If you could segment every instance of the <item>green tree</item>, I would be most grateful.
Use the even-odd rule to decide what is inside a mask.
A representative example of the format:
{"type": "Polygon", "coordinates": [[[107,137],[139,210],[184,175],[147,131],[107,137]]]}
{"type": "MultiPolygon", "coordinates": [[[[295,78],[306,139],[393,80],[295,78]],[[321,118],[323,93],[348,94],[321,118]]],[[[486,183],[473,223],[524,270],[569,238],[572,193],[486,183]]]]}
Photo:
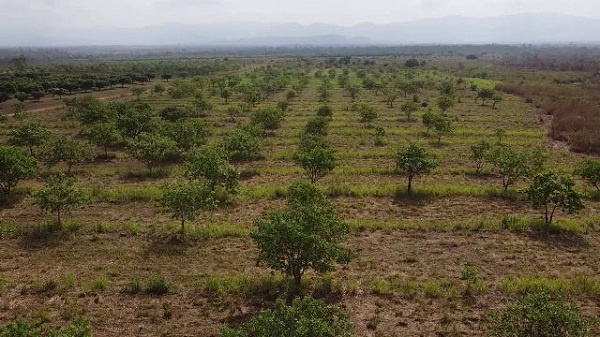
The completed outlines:
{"type": "Polygon", "coordinates": [[[501,102],[503,99],[503,98],[500,94],[496,93],[495,92],[491,99],[492,101],[492,108],[495,109],[497,104],[501,102]]]}
{"type": "Polygon", "coordinates": [[[122,138],[114,123],[110,122],[102,122],[91,125],[83,131],[83,134],[94,144],[100,147],[104,150],[104,154],[108,159],[108,149],[122,141],[122,138]]]}
{"type": "Polygon", "coordinates": [[[380,127],[376,127],[375,130],[375,138],[374,145],[377,146],[381,146],[385,145],[385,137],[386,133],[384,128],[380,127]]]}
{"type": "Polygon", "coordinates": [[[81,206],[85,202],[84,193],[80,189],[75,186],[75,179],[64,174],[61,173],[56,175],[52,175],[47,178],[42,189],[36,191],[33,195],[36,204],[45,212],[56,213],[57,217],[57,225],[60,227],[62,223],[61,220],[62,213],[68,210],[81,206]]]}
{"type": "Polygon", "coordinates": [[[442,137],[450,134],[454,132],[454,128],[451,119],[438,114],[437,118],[435,118],[433,123],[433,127],[438,139],[438,144],[441,144],[441,141],[442,137]]]}
{"type": "Polygon", "coordinates": [[[492,100],[495,94],[495,92],[493,89],[483,88],[484,89],[480,89],[477,94],[477,99],[481,99],[482,101],[482,105],[485,105],[486,101],[491,100],[492,100]]]}
{"type": "Polygon", "coordinates": [[[33,157],[14,147],[0,147],[0,190],[6,194],[10,194],[13,188],[17,185],[18,181],[33,175],[37,172],[37,162],[33,157]]]}
{"type": "Polygon", "coordinates": [[[384,99],[390,109],[394,107],[394,104],[397,99],[399,95],[397,91],[393,89],[386,89],[384,92],[384,99]]]}
{"type": "Polygon", "coordinates": [[[360,92],[360,87],[356,85],[350,84],[352,85],[346,85],[345,88],[352,100],[355,100],[358,96],[360,92]]]}
{"type": "Polygon", "coordinates": [[[203,147],[201,148],[195,148],[189,155],[184,164],[186,176],[191,179],[204,180],[208,182],[212,190],[218,187],[223,189],[230,193],[236,193],[238,188],[240,175],[238,171],[234,166],[230,164],[225,153],[220,148],[210,147],[203,147]]]}
{"type": "Polygon", "coordinates": [[[162,120],[173,122],[190,117],[192,114],[190,107],[184,106],[170,105],[160,110],[159,114],[162,120]]]}
{"type": "Polygon", "coordinates": [[[250,321],[235,329],[231,328],[224,328],[222,332],[222,337],[272,337],[276,336],[295,337],[349,337],[353,336],[353,328],[349,320],[347,312],[342,308],[332,305],[328,305],[322,301],[307,297],[302,298],[296,298],[288,307],[283,300],[278,300],[275,304],[274,308],[261,311],[257,316],[253,317],[250,321]]]}
{"type": "Polygon", "coordinates": [[[302,277],[307,270],[312,269],[320,273],[331,271],[335,262],[346,263],[350,260],[351,253],[341,245],[349,236],[349,227],[337,215],[332,205],[313,184],[305,182],[296,182],[288,189],[286,197],[287,206],[283,209],[272,212],[265,218],[261,219],[256,222],[257,227],[251,232],[251,236],[258,246],[259,250],[258,263],[264,263],[274,270],[280,271],[293,278],[296,286],[300,286],[302,277]]]}
{"type": "Polygon", "coordinates": [[[423,124],[427,129],[426,133],[429,135],[431,128],[433,128],[437,120],[441,118],[442,117],[439,113],[435,113],[431,110],[429,110],[423,114],[422,118],[422,122],[423,124]]]}
{"type": "Polygon", "coordinates": [[[412,120],[412,114],[417,111],[418,111],[419,107],[420,106],[416,103],[412,101],[408,102],[406,102],[402,105],[401,109],[404,113],[406,116],[408,122],[411,122],[412,120]]]}
{"type": "Polygon", "coordinates": [[[166,185],[162,190],[162,194],[160,200],[160,205],[163,210],[172,214],[172,218],[180,220],[181,229],[181,234],[185,234],[185,224],[186,220],[195,220],[201,211],[215,206],[214,192],[208,183],[203,183],[192,181],[190,182],[179,182],[173,185],[166,185]]]}
{"type": "Polygon", "coordinates": [[[284,115],[282,111],[269,106],[268,108],[257,110],[254,114],[251,119],[252,123],[259,126],[264,130],[274,130],[279,128],[284,118],[284,115]]]}
{"type": "Polygon", "coordinates": [[[412,194],[412,184],[414,178],[429,173],[438,166],[438,161],[426,152],[426,150],[421,146],[415,143],[410,143],[409,145],[399,150],[396,156],[396,172],[407,177],[407,193],[412,194]]]}
{"type": "Polygon", "coordinates": [[[132,138],[137,138],[141,133],[150,132],[155,129],[154,124],[152,119],[153,115],[151,108],[145,104],[139,104],[135,105],[129,104],[121,104],[115,108],[117,111],[116,122],[116,126],[122,135],[123,137],[132,138]]]}
{"type": "Polygon", "coordinates": [[[176,142],[170,138],[156,133],[151,134],[149,133],[142,133],[139,138],[132,141],[128,147],[127,150],[130,156],[146,164],[148,170],[152,173],[154,168],[157,166],[168,162],[176,156],[177,151],[176,142]]]}
{"type": "Polygon", "coordinates": [[[378,115],[374,108],[371,106],[364,104],[360,104],[358,108],[359,113],[361,118],[361,122],[371,122],[376,119],[378,115]]]}
{"type": "Polygon", "coordinates": [[[155,84],[153,88],[153,93],[158,93],[156,94],[162,95],[166,90],[165,86],[161,84],[155,84]]]}
{"type": "Polygon", "coordinates": [[[11,104],[11,109],[15,118],[21,119],[22,118],[25,111],[25,105],[22,100],[21,102],[20,100],[11,104]]]}
{"type": "Polygon", "coordinates": [[[327,135],[330,119],[326,117],[320,116],[316,116],[311,118],[307,121],[304,131],[305,133],[309,133],[316,134],[324,136],[327,135]]]}
{"type": "Polygon", "coordinates": [[[133,95],[137,97],[135,98],[138,100],[140,100],[141,95],[144,93],[145,89],[143,87],[135,86],[137,87],[133,87],[130,89],[133,95]]]}
{"type": "Polygon", "coordinates": [[[444,95],[439,97],[437,101],[437,105],[442,111],[442,113],[444,113],[449,109],[454,106],[454,98],[451,96],[444,95]]]}
{"type": "Polygon", "coordinates": [[[317,116],[319,116],[331,118],[333,115],[333,110],[330,106],[326,105],[323,105],[319,107],[317,111],[317,116]]]}
{"type": "Polygon", "coordinates": [[[260,136],[260,130],[254,126],[248,125],[247,126],[241,127],[226,135],[223,139],[222,146],[229,158],[235,161],[251,161],[260,158],[261,151],[266,146],[260,136]]]}
{"type": "Polygon", "coordinates": [[[544,211],[544,221],[545,225],[551,225],[554,218],[555,212],[558,209],[570,214],[578,211],[584,208],[580,194],[574,190],[574,182],[572,178],[567,176],[560,176],[553,172],[546,172],[538,173],[533,179],[532,183],[528,188],[524,190],[528,200],[532,202],[535,207],[541,207],[544,211]]]}
{"type": "Polygon", "coordinates": [[[490,161],[493,165],[493,171],[501,177],[502,177],[502,183],[504,191],[507,191],[509,186],[515,183],[519,179],[527,176],[531,173],[531,168],[529,160],[530,159],[527,153],[523,151],[519,151],[510,146],[495,146],[489,151],[490,161]]]}
{"type": "Polygon", "coordinates": [[[562,298],[551,294],[547,290],[543,290],[523,295],[510,303],[502,310],[496,314],[495,323],[491,334],[495,337],[587,337],[592,320],[582,316],[579,308],[562,298]]]}
{"type": "Polygon", "coordinates": [[[322,144],[311,148],[300,148],[295,155],[295,160],[307,173],[310,179],[313,184],[323,177],[337,166],[337,161],[335,157],[335,149],[326,144],[322,144]]]}
{"type": "Polygon", "coordinates": [[[483,140],[475,144],[471,145],[470,149],[471,149],[470,159],[474,160],[476,167],[476,173],[480,173],[487,160],[489,156],[489,152],[492,148],[492,146],[488,141],[483,140]]]}
{"type": "Polygon", "coordinates": [[[600,193],[600,160],[588,158],[579,163],[577,168],[575,172],[583,179],[596,188],[600,193]]]}
{"type": "Polygon", "coordinates": [[[41,161],[49,168],[63,161],[67,166],[67,174],[71,173],[73,166],[90,161],[95,157],[95,151],[89,144],[75,140],[66,136],[59,136],[52,139],[45,144],[40,154],[41,161]]]}
{"type": "Polygon", "coordinates": [[[175,141],[178,149],[184,151],[188,151],[194,147],[206,144],[211,133],[210,127],[208,123],[204,121],[183,119],[166,125],[166,135],[175,141]]]}
{"type": "Polygon", "coordinates": [[[38,123],[28,123],[20,126],[12,130],[9,139],[9,143],[13,145],[27,147],[29,150],[31,156],[35,156],[34,152],[34,148],[42,145],[49,139],[50,135],[50,131],[45,127],[38,123]]]}

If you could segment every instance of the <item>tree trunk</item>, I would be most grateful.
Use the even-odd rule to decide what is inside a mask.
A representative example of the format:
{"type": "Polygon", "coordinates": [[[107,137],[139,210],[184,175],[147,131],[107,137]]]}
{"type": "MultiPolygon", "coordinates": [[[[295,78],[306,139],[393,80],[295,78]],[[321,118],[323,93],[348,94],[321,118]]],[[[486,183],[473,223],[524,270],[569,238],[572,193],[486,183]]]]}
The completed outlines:
{"type": "Polygon", "coordinates": [[[60,229],[62,227],[61,216],[61,211],[60,207],[57,211],[57,224],[60,229]]]}
{"type": "Polygon", "coordinates": [[[185,232],[185,217],[183,214],[181,217],[181,234],[183,235],[185,232]]]}
{"type": "Polygon", "coordinates": [[[412,181],[413,177],[409,176],[408,178],[407,193],[407,194],[411,194],[412,192],[412,181]]]}

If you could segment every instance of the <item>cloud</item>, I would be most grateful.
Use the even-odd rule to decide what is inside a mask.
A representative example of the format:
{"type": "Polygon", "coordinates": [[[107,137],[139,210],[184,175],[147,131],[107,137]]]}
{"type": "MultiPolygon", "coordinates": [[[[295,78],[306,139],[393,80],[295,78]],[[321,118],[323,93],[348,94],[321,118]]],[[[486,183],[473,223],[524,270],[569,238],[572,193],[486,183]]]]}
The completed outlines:
{"type": "Polygon", "coordinates": [[[221,1],[215,0],[161,0],[156,3],[157,6],[161,8],[169,8],[173,9],[182,8],[196,7],[205,6],[213,6],[221,4],[221,1]]]}

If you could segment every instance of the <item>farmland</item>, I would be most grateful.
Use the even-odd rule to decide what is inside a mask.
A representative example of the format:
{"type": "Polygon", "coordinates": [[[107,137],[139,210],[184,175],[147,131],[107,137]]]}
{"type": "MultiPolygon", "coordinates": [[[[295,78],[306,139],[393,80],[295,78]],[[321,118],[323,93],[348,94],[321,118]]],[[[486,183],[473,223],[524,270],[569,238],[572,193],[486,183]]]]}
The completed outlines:
{"type": "MultiPolygon", "coordinates": [[[[84,87],[74,85],[66,66],[46,65],[44,81],[16,80],[15,73],[34,72],[37,66],[5,67],[3,81],[51,83],[29,91],[45,93],[37,102],[30,96],[19,106],[15,91],[1,106],[0,143],[7,147],[14,143],[14,130],[31,123],[48,129],[48,140],[30,149],[38,161],[36,172],[19,181],[10,193],[2,196],[0,215],[0,322],[21,319],[60,326],[80,315],[90,321],[95,336],[220,336],[223,326],[237,326],[291,293],[289,277],[257,262],[259,251],[254,233],[260,219],[290,203],[285,193],[296,181],[313,179],[298,159],[310,122],[320,115],[319,141],[332,151],[335,164],[312,180],[350,231],[343,245],[353,257],[326,273],[309,272],[303,277],[300,292],[347,309],[356,336],[488,336],[494,324],[494,313],[515,297],[541,288],[574,300],[586,316],[598,317],[600,292],[598,226],[600,219],[600,196],[596,188],[574,172],[581,161],[596,158],[595,145],[575,146],[566,129],[561,137],[551,137],[553,117],[544,109],[551,105],[543,92],[504,91],[502,85],[547,86],[580,94],[590,102],[597,102],[599,78],[589,71],[531,69],[505,66],[489,55],[471,61],[462,56],[430,54],[415,56],[292,57],[278,56],[126,62],[72,65],[80,75],[84,87]],[[218,185],[218,204],[200,210],[197,217],[181,220],[163,207],[166,190],[190,183],[190,158],[224,148],[227,163],[240,177],[232,191],[218,185]],[[572,178],[583,207],[567,213],[558,208],[553,222],[543,222],[543,207],[535,207],[526,191],[538,173],[547,169],[572,178]],[[41,212],[40,196],[50,177],[64,172],[81,194],[81,202],[57,219],[56,211],[41,212]],[[493,152],[483,157],[479,170],[472,149],[483,141],[492,149],[509,149],[532,165],[508,183],[493,152]],[[400,169],[399,153],[412,145],[426,152],[435,163],[429,171],[416,175],[407,192],[407,174],[400,169]],[[59,135],[86,145],[94,153],[79,160],[50,160],[50,144],[59,135]],[[238,133],[257,138],[256,156],[230,150],[238,133]],[[102,125],[115,125],[115,139],[105,144],[90,135],[102,125]],[[171,143],[168,153],[156,152],[144,156],[145,145],[159,138],[171,143]],[[283,116],[273,124],[256,117],[260,111],[283,116]],[[194,124],[190,140],[176,130],[194,124]],[[52,90],[67,82],[73,92],[52,90]],[[426,125],[427,115],[443,122],[426,125]],[[165,291],[154,291],[156,283],[166,286],[165,291]],[[103,80],[103,88],[88,84],[103,80]]],[[[599,327],[591,325],[591,335],[600,333],[599,327]]]]}

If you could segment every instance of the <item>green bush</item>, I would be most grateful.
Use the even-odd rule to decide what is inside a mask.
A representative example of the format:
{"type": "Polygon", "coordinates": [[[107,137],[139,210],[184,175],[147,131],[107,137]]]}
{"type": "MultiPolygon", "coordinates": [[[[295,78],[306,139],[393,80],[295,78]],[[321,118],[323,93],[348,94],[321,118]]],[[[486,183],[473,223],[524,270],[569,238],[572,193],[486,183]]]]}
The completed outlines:
{"type": "Polygon", "coordinates": [[[541,291],[522,296],[510,303],[501,311],[497,315],[495,324],[492,336],[497,337],[582,337],[588,336],[589,328],[591,321],[587,318],[581,315],[579,308],[559,297],[555,297],[545,291],[541,291]]]}
{"type": "Polygon", "coordinates": [[[145,292],[148,294],[159,295],[168,294],[170,287],[166,280],[163,276],[157,275],[153,275],[148,278],[145,288],[145,292]]]}
{"type": "Polygon", "coordinates": [[[69,324],[59,329],[51,329],[40,323],[29,324],[20,320],[10,322],[0,326],[0,337],[92,337],[92,329],[90,323],[86,320],[82,318],[77,318],[69,322],[69,324]]]}
{"type": "Polygon", "coordinates": [[[274,336],[297,337],[349,337],[353,335],[353,328],[349,320],[347,312],[343,309],[333,305],[328,305],[321,301],[313,299],[309,297],[295,299],[291,305],[286,305],[282,300],[278,301],[273,309],[267,309],[262,311],[248,322],[237,329],[227,328],[223,329],[222,337],[269,337],[274,336]]]}

